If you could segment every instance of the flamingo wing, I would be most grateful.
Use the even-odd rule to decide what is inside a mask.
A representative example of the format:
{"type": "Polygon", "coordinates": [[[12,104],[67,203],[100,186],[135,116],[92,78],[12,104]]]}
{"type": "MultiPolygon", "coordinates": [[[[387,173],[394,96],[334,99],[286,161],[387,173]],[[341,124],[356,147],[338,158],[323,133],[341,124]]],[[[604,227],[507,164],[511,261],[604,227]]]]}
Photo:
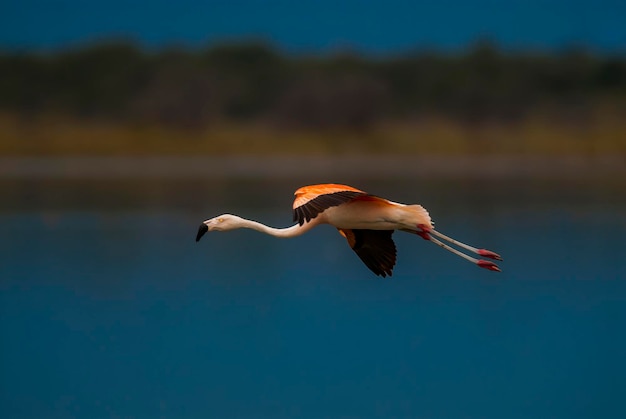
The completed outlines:
{"type": "Polygon", "coordinates": [[[396,247],[392,237],[394,230],[378,230],[356,229],[339,229],[339,231],[347,240],[350,246],[369,269],[377,275],[384,277],[388,275],[392,277],[392,271],[396,261],[396,247]]]}
{"type": "Polygon", "coordinates": [[[332,184],[322,184],[303,187],[299,189],[295,192],[295,199],[293,205],[293,219],[302,225],[314,218],[329,207],[337,206],[355,199],[359,197],[370,196],[365,192],[346,185],[332,184]]]}

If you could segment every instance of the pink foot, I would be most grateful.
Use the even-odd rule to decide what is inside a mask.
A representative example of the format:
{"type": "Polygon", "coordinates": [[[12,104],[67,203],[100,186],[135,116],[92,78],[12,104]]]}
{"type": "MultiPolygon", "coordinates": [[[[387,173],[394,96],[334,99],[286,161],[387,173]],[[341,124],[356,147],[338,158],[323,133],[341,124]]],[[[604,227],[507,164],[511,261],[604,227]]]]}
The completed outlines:
{"type": "Polygon", "coordinates": [[[490,261],[482,260],[478,260],[476,264],[480,267],[483,268],[493,271],[501,272],[500,268],[494,263],[490,261]]]}
{"type": "Polygon", "coordinates": [[[479,249],[477,252],[479,255],[496,260],[502,261],[500,260],[502,260],[501,256],[494,252],[484,249],[479,249]]]}

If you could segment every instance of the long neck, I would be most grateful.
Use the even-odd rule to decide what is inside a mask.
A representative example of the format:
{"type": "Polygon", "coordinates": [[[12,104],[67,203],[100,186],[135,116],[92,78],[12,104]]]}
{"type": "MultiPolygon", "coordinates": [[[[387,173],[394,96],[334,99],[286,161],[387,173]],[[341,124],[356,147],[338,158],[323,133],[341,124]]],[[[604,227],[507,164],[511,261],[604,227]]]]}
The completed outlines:
{"type": "Polygon", "coordinates": [[[306,232],[316,225],[317,223],[313,222],[313,221],[306,223],[302,226],[298,224],[287,228],[274,228],[252,220],[243,219],[239,227],[252,229],[266,234],[281,238],[289,238],[298,236],[306,232]]]}

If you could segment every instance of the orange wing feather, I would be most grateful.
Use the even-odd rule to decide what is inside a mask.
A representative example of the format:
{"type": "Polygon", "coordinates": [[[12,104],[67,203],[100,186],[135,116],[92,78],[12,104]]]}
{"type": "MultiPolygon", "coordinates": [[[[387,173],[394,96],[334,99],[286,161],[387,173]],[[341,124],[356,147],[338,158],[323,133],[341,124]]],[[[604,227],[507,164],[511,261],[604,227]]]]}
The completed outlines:
{"type": "Polygon", "coordinates": [[[345,191],[354,192],[362,194],[366,194],[365,192],[350,186],[339,184],[320,184],[316,185],[304,186],[295,191],[295,199],[293,205],[294,209],[303,205],[321,195],[330,194],[345,191]]]}
{"type": "Polygon", "coordinates": [[[329,207],[337,206],[360,197],[369,196],[366,192],[357,189],[346,185],[334,184],[321,184],[317,185],[306,186],[298,189],[295,193],[295,199],[293,205],[293,216],[295,221],[302,225],[314,218],[329,207]]]}

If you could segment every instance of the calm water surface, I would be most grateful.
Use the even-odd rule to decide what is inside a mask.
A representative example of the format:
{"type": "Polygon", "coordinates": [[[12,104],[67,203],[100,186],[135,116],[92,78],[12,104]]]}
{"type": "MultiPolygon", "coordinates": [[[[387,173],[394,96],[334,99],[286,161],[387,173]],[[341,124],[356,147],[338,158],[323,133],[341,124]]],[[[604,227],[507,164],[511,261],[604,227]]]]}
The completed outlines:
{"type": "Polygon", "coordinates": [[[557,418],[626,417],[626,246],[626,196],[621,185],[567,182],[486,184],[469,182],[361,182],[355,185],[403,202],[421,202],[429,209],[441,231],[503,254],[502,274],[481,270],[414,236],[395,233],[399,254],[392,280],[373,277],[332,227],[321,227],[302,237],[284,241],[251,231],[208,234],[199,244],[193,241],[200,220],[229,211],[280,227],[290,225],[291,193],[301,182],[230,181],[176,182],[15,181],[0,183],[4,198],[0,211],[0,416],[9,418],[106,417],[404,417],[557,418]]]}

